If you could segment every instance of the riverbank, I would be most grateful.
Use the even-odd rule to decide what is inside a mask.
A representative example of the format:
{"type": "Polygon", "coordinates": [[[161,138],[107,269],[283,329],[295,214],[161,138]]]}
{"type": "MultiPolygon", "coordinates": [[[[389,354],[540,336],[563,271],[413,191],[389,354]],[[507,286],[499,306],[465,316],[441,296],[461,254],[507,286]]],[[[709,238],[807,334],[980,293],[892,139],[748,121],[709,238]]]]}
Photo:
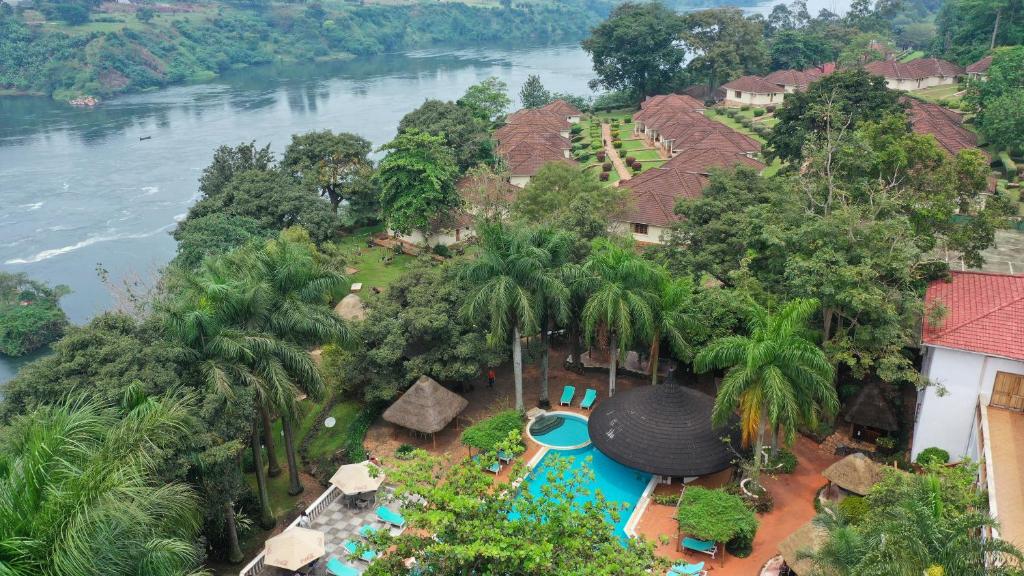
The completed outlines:
{"type": "Polygon", "coordinates": [[[341,4],[319,5],[275,4],[265,9],[243,9],[231,4],[198,4],[186,13],[172,13],[141,17],[134,6],[103,5],[106,12],[93,12],[92,21],[77,25],[48,21],[38,11],[26,9],[7,16],[0,15],[0,52],[14,56],[0,61],[0,95],[45,94],[62,101],[88,95],[106,99],[114,95],[208,80],[239,68],[276,63],[320,62],[451,45],[454,40],[465,45],[562,43],[580,41],[610,11],[611,1],[569,0],[555,2],[528,0],[511,5],[473,5],[458,3],[399,5],[363,5],[341,4]]]}

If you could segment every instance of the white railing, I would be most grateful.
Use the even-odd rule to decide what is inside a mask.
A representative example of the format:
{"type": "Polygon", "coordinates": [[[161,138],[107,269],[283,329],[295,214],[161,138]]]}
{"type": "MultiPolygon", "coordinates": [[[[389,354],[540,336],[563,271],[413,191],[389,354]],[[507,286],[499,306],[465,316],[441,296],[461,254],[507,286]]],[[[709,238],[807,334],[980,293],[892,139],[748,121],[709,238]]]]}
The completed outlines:
{"type": "Polygon", "coordinates": [[[660,476],[653,475],[637,503],[634,507],[633,511],[624,528],[625,534],[632,539],[637,537],[636,528],[640,521],[649,504],[652,499],[652,495],[659,481],[660,476]]]}
{"type": "MultiPolygon", "coordinates": [[[[341,493],[333,484],[322,494],[305,510],[311,520],[313,520],[336,500],[341,493]]],[[[265,553],[261,551],[256,557],[239,572],[239,576],[256,576],[260,574],[265,567],[265,553]]],[[[285,529],[289,529],[297,525],[300,518],[296,517],[285,529]]]]}

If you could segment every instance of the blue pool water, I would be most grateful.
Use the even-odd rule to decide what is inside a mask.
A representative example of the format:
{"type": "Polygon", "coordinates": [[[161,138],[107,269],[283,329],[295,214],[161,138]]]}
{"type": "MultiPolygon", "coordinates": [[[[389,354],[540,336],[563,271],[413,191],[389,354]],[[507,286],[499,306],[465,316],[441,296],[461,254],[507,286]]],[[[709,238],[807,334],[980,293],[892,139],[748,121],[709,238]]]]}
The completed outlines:
{"type": "MultiPolygon", "coordinates": [[[[583,485],[585,493],[577,496],[574,501],[581,505],[594,499],[594,494],[599,492],[606,500],[627,506],[620,511],[619,517],[615,524],[616,533],[622,538],[626,538],[624,528],[635,507],[651,479],[651,475],[622,465],[606,456],[592,445],[573,450],[550,449],[533,470],[527,480],[525,489],[535,497],[541,496],[543,487],[549,482],[549,472],[557,458],[572,458],[570,468],[566,474],[570,475],[584,466],[593,472],[592,478],[583,485]]],[[[584,420],[584,435],[586,429],[584,420]]]]}
{"type": "Polygon", "coordinates": [[[564,424],[542,435],[531,432],[535,440],[542,444],[556,448],[571,448],[590,443],[587,420],[581,417],[570,414],[559,414],[554,417],[562,419],[564,424]]]}

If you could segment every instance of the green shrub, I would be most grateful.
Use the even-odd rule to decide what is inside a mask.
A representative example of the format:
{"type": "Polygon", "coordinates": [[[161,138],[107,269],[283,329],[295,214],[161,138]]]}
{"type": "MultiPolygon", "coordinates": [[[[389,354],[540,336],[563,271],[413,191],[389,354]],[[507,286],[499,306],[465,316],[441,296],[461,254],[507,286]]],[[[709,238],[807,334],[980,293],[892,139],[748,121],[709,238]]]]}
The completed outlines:
{"type": "Polygon", "coordinates": [[[738,558],[745,558],[751,554],[752,550],[753,537],[751,536],[741,535],[727,542],[725,546],[727,552],[732,555],[738,558]]]}
{"type": "Polygon", "coordinates": [[[921,451],[914,461],[923,466],[930,464],[944,464],[948,463],[950,459],[950,455],[947,451],[937,447],[930,447],[921,451]]]}
{"type": "Polygon", "coordinates": [[[590,146],[591,149],[596,151],[601,150],[603,146],[600,142],[592,142],[590,146]]]}
{"type": "Polygon", "coordinates": [[[589,151],[581,151],[575,155],[575,159],[581,162],[585,162],[589,160],[592,156],[589,151]]]}
{"type": "Polygon", "coordinates": [[[771,459],[767,467],[770,471],[786,474],[792,474],[797,466],[798,461],[795,455],[789,449],[781,449],[777,455],[771,459]]]}
{"type": "Polygon", "coordinates": [[[680,531],[697,538],[719,542],[729,542],[738,538],[753,539],[759,526],[755,514],[740,497],[721,490],[713,490],[701,487],[688,487],[683,493],[677,513],[680,531]]]}
{"type": "Polygon", "coordinates": [[[602,181],[608,181],[610,177],[610,173],[606,171],[604,171],[599,174],[599,180],[602,181]]]}
{"type": "Polygon", "coordinates": [[[573,124],[570,129],[571,134],[575,135],[579,134],[583,131],[583,127],[580,124],[576,123],[578,124],[573,124]]]}
{"type": "Polygon", "coordinates": [[[743,105],[741,105],[740,110],[744,111],[748,111],[751,109],[751,105],[745,104],[743,105]]]}
{"type": "Polygon", "coordinates": [[[460,437],[463,444],[484,452],[493,450],[500,443],[506,440],[511,432],[521,431],[523,424],[523,417],[517,410],[507,410],[498,413],[475,424],[465,429],[460,437]]]}
{"type": "Polygon", "coordinates": [[[896,449],[897,443],[896,438],[887,436],[885,437],[881,437],[876,440],[876,445],[879,449],[879,450],[887,453],[891,452],[896,449]]]}
{"type": "Polygon", "coordinates": [[[622,123],[625,124],[631,124],[632,122],[632,118],[628,116],[622,119],[622,123]]]}
{"type": "Polygon", "coordinates": [[[615,138],[619,138],[621,134],[619,130],[611,130],[610,133],[613,139],[615,138]]]}
{"type": "Polygon", "coordinates": [[[752,112],[754,117],[759,117],[763,116],[766,112],[765,109],[761,108],[754,108],[752,112]]]}
{"type": "Polygon", "coordinates": [[[581,142],[583,139],[584,138],[580,135],[576,135],[572,137],[571,142],[576,143],[581,142]]]}
{"type": "Polygon", "coordinates": [[[60,285],[52,288],[43,283],[32,280],[23,274],[14,274],[3,272],[0,276],[0,353],[12,356],[20,356],[35,350],[60,338],[68,325],[68,319],[59,305],[59,299],[69,292],[66,286],[60,285]]]}
{"type": "Polygon", "coordinates": [[[436,255],[446,258],[451,257],[451,252],[448,246],[443,244],[437,244],[432,247],[432,252],[436,255]]]}
{"type": "Polygon", "coordinates": [[[623,144],[622,143],[621,141],[614,141],[613,143],[613,147],[616,149],[621,149],[623,144]]]}
{"type": "Polygon", "coordinates": [[[869,509],[869,505],[866,499],[859,496],[850,495],[843,499],[839,504],[839,509],[849,522],[856,524],[865,516],[869,509]]]}
{"type": "Polygon", "coordinates": [[[998,155],[999,160],[1003,166],[1005,174],[1008,180],[1012,180],[1016,178],[1018,174],[1018,169],[1016,164],[1012,159],[1008,151],[1003,149],[998,155]]]}
{"type": "Polygon", "coordinates": [[[408,444],[402,444],[395,450],[395,457],[400,460],[406,460],[410,458],[416,447],[408,444]]]}

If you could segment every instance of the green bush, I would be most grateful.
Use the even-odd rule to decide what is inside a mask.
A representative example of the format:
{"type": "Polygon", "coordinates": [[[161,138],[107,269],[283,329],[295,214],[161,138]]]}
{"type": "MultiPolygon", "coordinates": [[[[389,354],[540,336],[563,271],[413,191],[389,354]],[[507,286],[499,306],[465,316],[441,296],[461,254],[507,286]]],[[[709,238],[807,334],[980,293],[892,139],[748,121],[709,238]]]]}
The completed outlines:
{"type": "Polygon", "coordinates": [[[947,451],[937,447],[930,447],[921,451],[914,461],[923,466],[930,464],[944,464],[948,463],[950,459],[950,455],[947,451]]]}
{"type": "Polygon", "coordinates": [[[571,134],[577,135],[581,133],[583,131],[583,127],[580,124],[576,123],[578,124],[573,124],[570,129],[571,134]]]}
{"type": "Polygon", "coordinates": [[[628,116],[622,119],[622,123],[625,124],[631,124],[632,122],[632,118],[628,116]]]}
{"type": "Polygon", "coordinates": [[[510,432],[521,431],[523,424],[523,416],[516,410],[506,410],[485,419],[465,429],[460,437],[463,444],[484,452],[493,450],[500,443],[507,439],[510,432]]]}
{"type": "Polygon", "coordinates": [[[395,457],[400,460],[406,460],[410,458],[416,447],[408,444],[402,444],[395,450],[395,457]]]}
{"type": "Polygon", "coordinates": [[[680,531],[697,538],[719,542],[729,542],[738,538],[753,539],[759,526],[755,514],[740,497],[721,490],[713,490],[701,487],[689,487],[684,491],[677,513],[680,531]]]}
{"type": "Polygon", "coordinates": [[[887,436],[885,437],[881,437],[876,440],[876,445],[881,452],[890,453],[896,449],[897,443],[896,438],[887,436]]]}
{"type": "Polygon", "coordinates": [[[621,149],[623,144],[622,143],[621,141],[613,141],[613,147],[616,149],[621,149]]]}
{"type": "Polygon", "coordinates": [[[446,258],[451,257],[451,252],[448,246],[443,244],[437,244],[432,247],[432,252],[436,255],[446,258]]]}
{"type": "Polygon", "coordinates": [[[1018,174],[1018,169],[1016,164],[1012,159],[1008,151],[1003,149],[998,155],[999,160],[1003,166],[1005,174],[1008,180],[1012,180],[1016,178],[1018,174]]]}
{"type": "Polygon", "coordinates": [[[743,104],[745,105],[741,105],[740,110],[744,111],[748,111],[751,109],[751,105],[743,104]]]}
{"type": "Polygon", "coordinates": [[[592,155],[589,151],[581,151],[574,156],[577,161],[584,162],[588,161],[592,155]]]}
{"type": "Polygon", "coordinates": [[[596,151],[601,150],[603,146],[600,142],[592,142],[590,146],[591,149],[596,151]]]}
{"type": "Polygon", "coordinates": [[[583,140],[583,136],[579,135],[576,135],[571,138],[571,142],[576,143],[580,142],[583,140]]]}
{"type": "Polygon", "coordinates": [[[770,471],[786,474],[792,474],[797,466],[798,461],[795,455],[789,449],[781,449],[777,455],[771,459],[767,467],[770,471]]]}
{"type": "Polygon", "coordinates": [[[752,551],[753,537],[751,536],[741,535],[727,542],[725,546],[727,552],[732,555],[738,558],[745,558],[750,555],[752,551]]]}
{"type": "Polygon", "coordinates": [[[759,117],[763,116],[766,112],[765,109],[761,108],[755,108],[753,111],[753,116],[755,117],[759,117]]]}
{"type": "Polygon", "coordinates": [[[843,499],[839,504],[839,509],[843,515],[847,518],[850,523],[857,524],[865,516],[869,509],[869,505],[866,499],[859,496],[854,496],[850,495],[843,499]]]}
{"type": "Polygon", "coordinates": [[[621,134],[619,130],[611,130],[610,133],[613,139],[615,138],[619,138],[621,134]]]}

